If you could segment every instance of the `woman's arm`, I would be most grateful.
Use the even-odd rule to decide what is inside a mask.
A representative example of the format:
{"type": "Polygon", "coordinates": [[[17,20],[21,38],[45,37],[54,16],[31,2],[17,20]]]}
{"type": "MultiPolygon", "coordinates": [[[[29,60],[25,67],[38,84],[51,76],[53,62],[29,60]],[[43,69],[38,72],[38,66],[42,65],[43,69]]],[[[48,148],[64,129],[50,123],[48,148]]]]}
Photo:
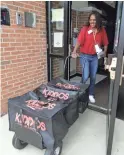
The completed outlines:
{"type": "Polygon", "coordinates": [[[80,47],[80,43],[77,42],[79,41],[77,41],[74,49],[72,53],[77,53],[78,48],[80,47]]]}

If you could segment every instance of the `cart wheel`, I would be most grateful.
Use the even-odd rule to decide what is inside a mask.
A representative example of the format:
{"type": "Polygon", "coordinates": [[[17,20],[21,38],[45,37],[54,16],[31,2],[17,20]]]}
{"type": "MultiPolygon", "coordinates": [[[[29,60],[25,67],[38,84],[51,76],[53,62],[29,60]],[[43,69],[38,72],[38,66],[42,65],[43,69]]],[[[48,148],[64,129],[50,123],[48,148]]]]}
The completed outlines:
{"type": "Polygon", "coordinates": [[[12,143],[14,147],[14,148],[18,149],[22,149],[26,147],[28,144],[28,143],[21,141],[16,135],[15,133],[13,137],[12,143]]]}

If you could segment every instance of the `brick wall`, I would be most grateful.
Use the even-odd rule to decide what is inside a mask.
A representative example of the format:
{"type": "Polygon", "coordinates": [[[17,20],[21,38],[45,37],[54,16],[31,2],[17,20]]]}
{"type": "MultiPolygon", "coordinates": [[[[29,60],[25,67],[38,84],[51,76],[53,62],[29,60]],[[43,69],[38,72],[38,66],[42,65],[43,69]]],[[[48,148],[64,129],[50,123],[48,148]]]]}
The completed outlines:
{"type": "Polygon", "coordinates": [[[42,83],[46,83],[47,81],[47,61],[46,38],[46,15],[45,2],[36,2],[38,1],[33,2],[25,1],[27,2],[16,1],[6,2],[2,1],[1,5],[4,6],[8,6],[8,7],[10,11],[10,16],[11,26],[1,26],[1,89],[1,114],[6,113],[7,111],[7,106],[8,98],[11,98],[25,93],[36,88],[37,87],[42,83]],[[24,26],[24,14],[25,10],[27,12],[32,12],[36,13],[37,20],[36,27],[37,28],[28,28],[24,26]],[[16,25],[16,11],[20,12],[23,18],[23,25],[21,26],[16,25]]]}
{"type": "Polygon", "coordinates": [[[60,58],[53,58],[51,62],[51,67],[52,65],[51,70],[52,68],[52,74],[51,75],[52,79],[54,79],[61,76],[62,77],[64,77],[64,59],[60,58]]]}
{"type": "MultiPolygon", "coordinates": [[[[79,31],[80,31],[83,26],[87,24],[89,15],[91,12],[84,12],[78,11],[77,18],[77,27],[79,31]]],[[[72,10],[72,27],[73,31],[76,26],[76,11],[74,10],[72,10]]]]}
{"type": "MultiPolygon", "coordinates": [[[[72,30],[74,30],[74,29],[76,26],[76,11],[74,10],[72,10],[72,30]]],[[[72,32],[73,35],[73,31],[72,32]]]]}

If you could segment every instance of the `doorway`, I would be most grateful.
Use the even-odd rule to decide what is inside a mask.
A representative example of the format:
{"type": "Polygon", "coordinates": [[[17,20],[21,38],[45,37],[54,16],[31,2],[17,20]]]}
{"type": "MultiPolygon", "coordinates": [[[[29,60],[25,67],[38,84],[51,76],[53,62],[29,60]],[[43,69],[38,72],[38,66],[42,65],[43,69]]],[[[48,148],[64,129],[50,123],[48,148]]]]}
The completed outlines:
{"type": "MultiPolygon", "coordinates": [[[[92,11],[97,11],[101,16],[102,20],[102,24],[106,30],[108,36],[109,44],[107,53],[110,54],[114,53],[113,48],[114,44],[114,37],[115,27],[116,17],[117,7],[115,2],[113,6],[114,7],[112,7],[104,2],[91,2],[93,1],[87,2],[86,1],[80,2],[74,2],[73,0],[72,5],[72,32],[71,30],[72,42],[71,40],[72,50],[73,50],[75,42],[76,37],[74,36],[78,36],[79,33],[82,27],[87,24],[89,15],[92,11]],[[106,13],[104,13],[103,12],[104,9],[104,12],[106,11],[106,13]],[[112,13],[107,13],[110,12],[112,13]]],[[[89,103],[89,108],[91,109],[105,113],[107,113],[108,104],[108,100],[109,96],[108,97],[109,91],[110,82],[109,78],[110,76],[108,71],[104,69],[104,58],[103,58],[99,60],[99,65],[96,77],[96,81],[95,92],[96,103],[94,104],[89,103]]],[[[73,71],[71,70],[70,76],[71,79],[69,80],[78,82],[82,80],[81,79],[82,73],[80,64],[78,58],[76,61],[76,65],[77,66],[73,68],[73,71]],[[76,75],[73,74],[75,70],[76,67],[76,75]]],[[[75,60],[71,60],[71,66],[73,67],[75,63],[75,60]]],[[[90,79],[88,79],[87,84],[90,84],[90,79]]]]}
{"type": "Polygon", "coordinates": [[[68,47],[70,43],[70,34],[72,34],[68,31],[72,30],[70,28],[71,23],[70,22],[71,18],[70,10],[71,12],[70,6],[71,8],[71,3],[66,2],[62,1],[54,1],[50,2],[46,2],[47,16],[47,34],[48,48],[47,52],[48,70],[48,81],[49,81],[57,77],[62,77],[69,80],[70,72],[70,67],[69,62],[65,69],[63,68],[66,57],[69,55],[69,47],[68,47]]]}
{"type": "MultiPolygon", "coordinates": [[[[48,2],[47,5],[48,15],[47,13],[48,20],[47,18],[48,24],[47,22],[48,29],[47,27],[48,33],[48,80],[52,80],[54,78],[59,77],[63,77],[69,80],[75,80],[80,81],[81,77],[79,62],[78,60],[71,60],[67,61],[67,65],[64,71],[64,67],[63,67],[67,56],[69,56],[71,51],[73,50],[73,46],[75,42],[75,33],[78,33],[79,31],[77,28],[77,23],[75,22],[75,27],[73,27],[72,20],[74,14],[76,16],[75,21],[77,21],[77,16],[79,16],[80,20],[82,16],[81,16],[79,12],[73,13],[74,8],[71,6],[73,6],[73,2],[48,2]],[[59,20],[54,18],[54,16],[57,12],[61,18],[59,20]]],[[[107,114],[107,150],[107,155],[111,155],[112,143],[113,142],[114,126],[115,122],[117,105],[119,89],[119,84],[120,80],[122,63],[122,59],[124,47],[123,42],[122,42],[124,39],[122,35],[122,29],[124,29],[124,2],[118,2],[115,6],[115,12],[112,11],[111,14],[114,15],[111,22],[110,20],[112,16],[107,17],[101,16],[105,19],[110,21],[110,22],[108,26],[109,27],[108,31],[110,32],[110,28],[113,31],[110,27],[113,26],[113,28],[115,33],[116,34],[112,33],[113,37],[111,37],[111,45],[109,48],[109,53],[111,54],[116,53],[117,63],[117,67],[116,74],[115,78],[111,84],[109,77],[111,77],[110,76],[109,72],[103,70],[104,67],[102,59],[99,63],[98,76],[96,86],[96,91],[97,89],[96,96],[97,94],[96,99],[98,101],[95,105],[89,104],[89,108],[93,110],[99,111],[107,114]],[[115,24],[116,22],[116,28],[115,26],[114,28],[115,24]],[[120,10],[120,14],[119,16],[119,12],[120,10]],[[100,94],[102,91],[102,95],[100,94]]],[[[96,2],[96,6],[100,8],[103,4],[105,2],[96,2]]],[[[86,11],[86,7],[89,9],[86,5],[84,11],[86,11]]],[[[84,16],[87,20],[86,14],[83,14],[86,16],[84,16]]],[[[105,20],[102,24],[106,24],[105,20]]],[[[106,4],[104,4],[105,9],[106,8],[106,4]]],[[[111,7],[108,7],[108,11],[109,9],[111,7]]],[[[83,25],[80,25],[80,29],[81,27],[83,25]]],[[[79,2],[75,2],[76,4],[79,2]]],[[[82,12],[82,10],[79,11],[82,12]]]]}

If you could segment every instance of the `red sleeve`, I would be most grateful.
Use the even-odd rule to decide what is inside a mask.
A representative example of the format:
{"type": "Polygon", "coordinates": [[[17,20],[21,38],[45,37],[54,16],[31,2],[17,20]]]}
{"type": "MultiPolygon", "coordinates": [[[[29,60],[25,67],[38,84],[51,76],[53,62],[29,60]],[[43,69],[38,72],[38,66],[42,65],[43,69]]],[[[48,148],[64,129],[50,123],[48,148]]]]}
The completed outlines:
{"type": "Polygon", "coordinates": [[[103,45],[106,46],[109,44],[107,34],[105,29],[103,27],[103,45]]]}
{"type": "Polygon", "coordinates": [[[78,36],[77,40],[80,45],[83,45],[84,43],[85,36],[86,30],[88,28],[84,27],[83,27],[80,32],[78,36]]]}

